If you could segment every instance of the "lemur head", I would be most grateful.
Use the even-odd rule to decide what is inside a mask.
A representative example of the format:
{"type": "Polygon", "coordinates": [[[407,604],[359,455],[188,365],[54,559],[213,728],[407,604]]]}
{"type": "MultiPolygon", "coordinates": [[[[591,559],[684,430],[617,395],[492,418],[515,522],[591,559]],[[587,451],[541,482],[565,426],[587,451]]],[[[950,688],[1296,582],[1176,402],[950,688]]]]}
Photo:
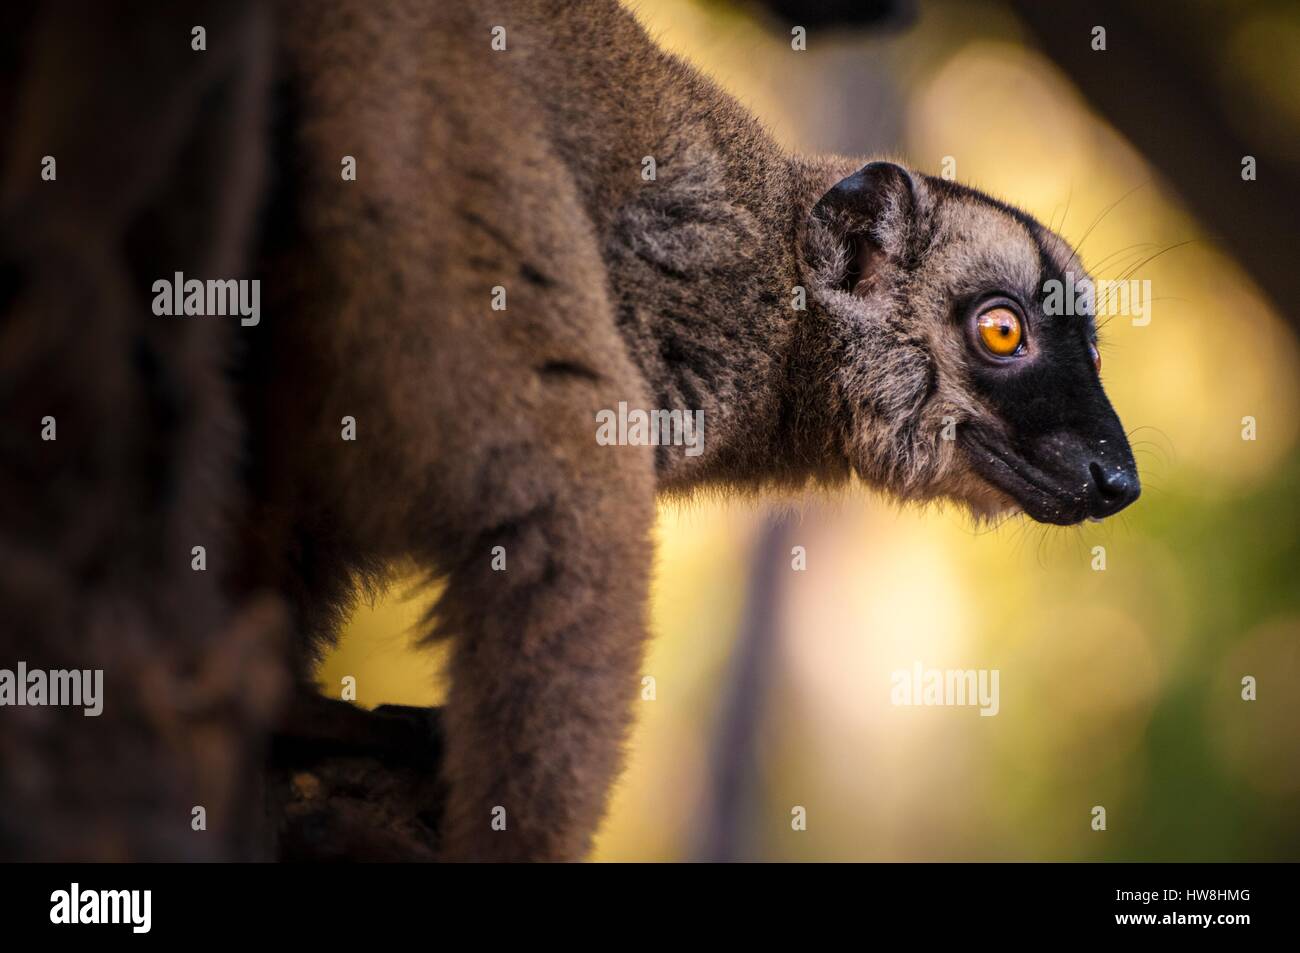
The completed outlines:
{"type": "Polygon", "coordinates": [[[844,415],[844,451],[861,477],[906,499],[954,498],[983,516],[1020,509],[1037,521],[1065,525],[1112,515],[1137,499],[1141,485],[1126,435],[1102,388],[1093,315],[1052,306],[1052,282],[1060,282],[1056,300],[1073,296],[1083,269],[1064,241],[1028,215],[966,187],[876,161],[834,185],[814,207],[804,246],[815,298],[828,318],[834,353],[833,386],[844,415]]]}

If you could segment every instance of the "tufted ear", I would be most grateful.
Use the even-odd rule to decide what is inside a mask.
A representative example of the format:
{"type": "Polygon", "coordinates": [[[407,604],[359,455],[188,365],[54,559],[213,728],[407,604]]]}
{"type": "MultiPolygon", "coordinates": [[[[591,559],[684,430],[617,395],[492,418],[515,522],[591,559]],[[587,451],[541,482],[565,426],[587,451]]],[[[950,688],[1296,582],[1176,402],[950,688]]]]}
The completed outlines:
{"type": "Polygon", "coordinates": [[[812,215],[829,227],[847,251],[847,270],[839,287],[855,294],[864,294],[871,289],[881,266],[900,245],[903,231],[913,216],[916,203],[915,186],[909,171],[894,163],[879,161],[870,163],[836,184],[815,205],[812,215]]]}

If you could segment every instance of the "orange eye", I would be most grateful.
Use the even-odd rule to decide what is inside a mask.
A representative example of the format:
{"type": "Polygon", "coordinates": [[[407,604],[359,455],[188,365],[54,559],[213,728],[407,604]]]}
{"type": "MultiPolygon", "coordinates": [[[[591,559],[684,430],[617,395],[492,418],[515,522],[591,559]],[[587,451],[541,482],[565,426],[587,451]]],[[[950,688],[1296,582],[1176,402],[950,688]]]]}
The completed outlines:
{"type": "Polygon", "coordinates": [[[1000,357],[1012,356],[1019,349],[1022,339],[1022,331],[1020,319],[1013,311],[1005,307],[994,307],[978,316],[976,323],[980,339],[989,352],[1000,357]]]}
{"type": "Polygon", "coordinates": [[[1102,362],[1101,361],[1101,357],[1098,349],[1095,344],[1090,344],[1090,351],[1096,370],[1100,372],[1102,362]]]}

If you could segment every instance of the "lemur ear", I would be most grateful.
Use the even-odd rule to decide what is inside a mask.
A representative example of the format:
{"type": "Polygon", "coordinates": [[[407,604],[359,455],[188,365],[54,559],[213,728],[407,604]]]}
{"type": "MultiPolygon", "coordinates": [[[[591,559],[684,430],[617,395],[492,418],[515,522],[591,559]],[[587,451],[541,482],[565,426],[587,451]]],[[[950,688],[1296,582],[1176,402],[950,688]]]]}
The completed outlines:
{"type": "Polygon", "coordinates": [[[820,199],[813,210],[813,215],[830,227],[849,252],[847,267],[841,287],[856,294],[864,294],[871,289],[882,265],[899,244],[899,239],[912,216],[916,202],[914,181],[907,170],[893,163],[880,161],[870,163],[839,182],[820,199]]]}

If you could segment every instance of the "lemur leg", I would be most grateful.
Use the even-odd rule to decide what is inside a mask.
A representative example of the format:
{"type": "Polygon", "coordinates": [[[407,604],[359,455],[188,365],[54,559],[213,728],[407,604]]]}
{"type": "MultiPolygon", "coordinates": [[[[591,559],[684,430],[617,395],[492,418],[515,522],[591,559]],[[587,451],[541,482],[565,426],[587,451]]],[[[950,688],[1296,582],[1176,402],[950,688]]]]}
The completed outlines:
{"type": "Polygon", "coordinates": [[[573,860],[585,857],[621,761],[621,750],[636,694],[644,637],[644,613],[650,557],[647,537],[653,518],[652,460],[642,447],[599,447],[592,443],[572,449],[573,460],[538,447],[492,463],[501,486],[486,479],[483,494],[510,505],[493,506],[451,577],[439,609],[440,621],[458,640],[453,658],[444,770],[450,794],[442,826],[445,858],[460,860],[573,860]],[[520,478],[546,490],[533,500],[519,493],[520,478]],[[503,547],[505,570],[493,570],[493,547],[503,547]]]}

